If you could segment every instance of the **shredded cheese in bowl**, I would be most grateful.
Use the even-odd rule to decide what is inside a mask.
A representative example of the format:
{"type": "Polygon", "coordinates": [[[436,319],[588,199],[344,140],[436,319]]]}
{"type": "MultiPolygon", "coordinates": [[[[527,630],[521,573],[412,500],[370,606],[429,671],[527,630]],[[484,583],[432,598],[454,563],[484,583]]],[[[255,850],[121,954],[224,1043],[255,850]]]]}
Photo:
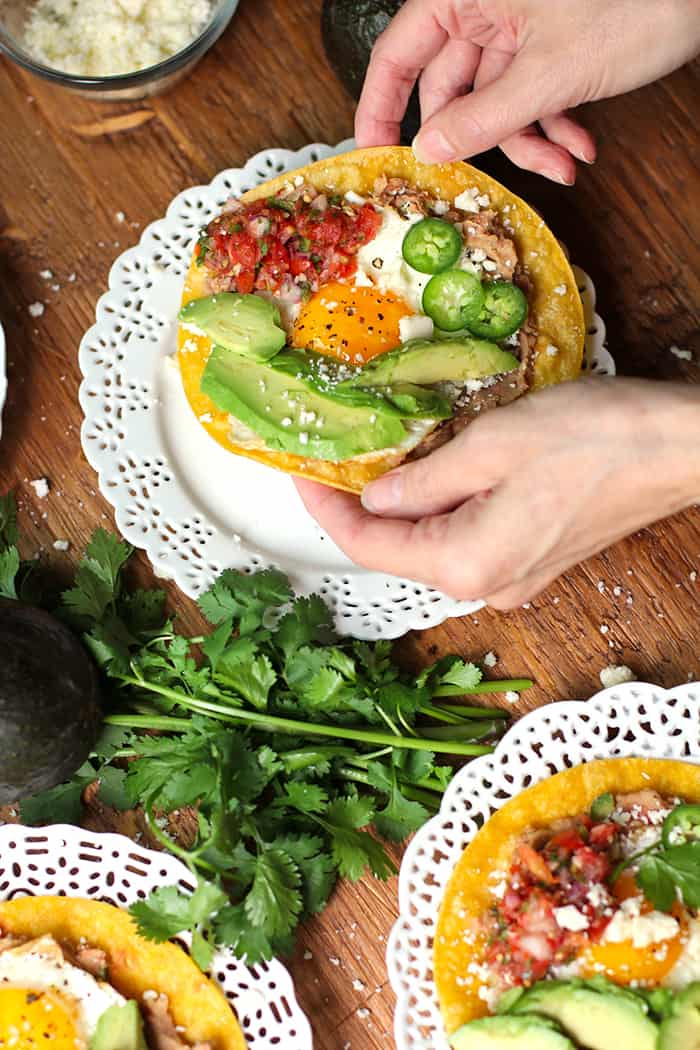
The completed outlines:
{"type": "Polygon", "coordinates": [[[87,0],[37,0],[30,12],[24,31],[24,47],[35,60],[55,69],[72,75],[102,77],[122,75],[153,66],[176,54],[197,38],[211,20],[214,6],[211,0],[87,0]]]}

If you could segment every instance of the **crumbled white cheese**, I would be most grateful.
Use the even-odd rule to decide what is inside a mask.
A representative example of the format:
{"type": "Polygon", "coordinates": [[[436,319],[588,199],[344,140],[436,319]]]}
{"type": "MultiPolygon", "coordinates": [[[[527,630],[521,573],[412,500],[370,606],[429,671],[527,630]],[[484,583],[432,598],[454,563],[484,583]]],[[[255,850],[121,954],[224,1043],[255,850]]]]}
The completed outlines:
{"type": "Polygon", "coordinates": [[[205,412],[198,417],[200,422],[205,423],[211,423],[213,420],[212,414],[209,412],[205,412]]]}
{"type": "Polygon", "coordinates": [[[63,539],[58,539],[53,542],[53,547],[58,551],[64,552],[69,550],[70,546],[70,541],[63,539]]]}
{"type": "Polygon", "coordinates": [[[31,317],[38,318],[42,316],[45,310],[44,304],[38,301],[37,302],[31,303],[28,308],[28,311],[31,317]]]}
{"type": "Polygon", "coordinates": [[[605,886],[600,883],[594,883],[586,895],[588,900],[595,909],[602,909],[610,902],[610,896],[605,886]]]}
{"type": "Polygon", "coordinates": [[[559,352],[559,348],[552,344],[549,344],[546,349],[546,354],[551,357],[557,356],[559,352]]]}
{"type": "Polygon", "coordinates": [[[74,75],[105,76],[125,74],[157,64],[182,50],[198,36],[212,18],[212,0],[102,0],[98,5],[92,0],[37,0],[29,12],[24,35],[24,45],[32,57],[49,66],[74,75]]]}
{"type": "Polygon", "coordinates": [[[365,202],[365,198],[353,191],[350,190],[345,193],[345,199],[348,203],[359,206],[363,205],[365,202]]]}
{"type": "Polygon", "coordinates": [[[641,898],[636,897],[625,900],[606,928],[602,938],[602,943],[617,943],[630,940],[635,948],[641,949],[676,936],[679,931],[679,923],[673,916],[657,911],[640,915],[641,898]]]}
{"type": "Polygon", "coordinates": [[[402,343],[412,339],[421,338],[430,339],[433,334],[434,326],[431,318],[423,315],[402,316],[399,321],[399,335],[402,343]]]}
{"type": "Polygon", "coordinates": [[[517,702],[519,699],[519,694],[515,691],[507,691],[505,694],[505,699],[507,702],[512,704],[517,702]]]}
{"type": "Polygon", "coordinates": [[[47,497],[49,493],[49,484],[46,478],[40,478],[29,482],[35,493],[38,498],[42,499],[47,497]]]}
{"type": "Polygon", "coordinates": [[[117,223],[122,224],[125,222],[126,217],[124,212],[120,210],[115,213],[115,219],[117,223]]]}
{"type": "Polygon", "coordinates": [[[53,276],[53,272],[49,269],[41,270],[39,275],[43,280],[48,281],[52,280],[53,276]]]}
{"type": "Polygon", "coordinates": [[[589,927],[589,921],[586,915],[581,912],[575,905],[568,905],[552,909],[557,924],[560,928],[574,932],[579,932],[589,927]]]}
{"type": "Polygon", "coordinates": [[[662,984],[678,992],[691,983],[700,979],[700,919],[691,919],[688,925],[687,934],[687,939],[680,956],[672,968],[663,979],[662,984]]]}
{"type": "Polygon", "coordinates": [[[485,654],[482,663],[487,667],[492,668],[496,665],[497,661],[497,657],[495,653],[490,651],[485,654]]]}
{"type": "Polygon", "coordinates": [[[604,688],[609,688],[637,680],[634,673],[627,665],[609,665],[601,670],[599,677],[604,688]]]}
{"type": "Polygon", "coordinates": [[[475,187],[464,191],[454,198],[454,207],[459,210],[476,213],[480,210],[476,199],[478,192],[475,187]]]}
{"type": "Polygon", "coordinates": [[[563,296],[566,294],[567,288],[566,284],[562,283],[561,285],[555,286],[553,290],[556,295],[563,296]]]}
{"type": "Polygon", "coordinates": [[[671,345],[669,348],[670,353],[676,357],[681,360],[688,361],[693,361],[693,356],[691,352],[692,351],[680,349],[677,345],[671,345]]]}
{"type": "Polygon", "coordinates": [[[433,213],[438,216],[442,216],[452,209],[449,201],[438,199],[434,201],[431,209],[433,213]]]}

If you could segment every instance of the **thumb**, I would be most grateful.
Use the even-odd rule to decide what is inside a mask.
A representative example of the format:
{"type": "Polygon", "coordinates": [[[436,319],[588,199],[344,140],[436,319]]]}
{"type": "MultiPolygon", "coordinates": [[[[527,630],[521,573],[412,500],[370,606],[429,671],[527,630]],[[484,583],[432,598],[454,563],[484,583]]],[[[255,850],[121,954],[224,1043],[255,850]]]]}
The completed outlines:
{"type": "Polygon", "coordinates": [[[441,163],[468,157],[495,147],[540,118],[567,108],[571,99],[562,95],[561,84],[566,82],[559,69],[544,56],[525,57],[518,55],[498,78],[449,103],[424,124],[414,141],[413,148],[419,163],[441,163]]]}
{"type": "Polygon", "coordinates": [[[476,457],[467,451],[468,429],[461,434],[425,457],[405,464],[365,486],[361,496],[363,507],[371,513],[412,520],[445,513],[462,504],[469,498],[494,487],[500,479],[493,457],[489,457],[484,450],[476,457]]]}

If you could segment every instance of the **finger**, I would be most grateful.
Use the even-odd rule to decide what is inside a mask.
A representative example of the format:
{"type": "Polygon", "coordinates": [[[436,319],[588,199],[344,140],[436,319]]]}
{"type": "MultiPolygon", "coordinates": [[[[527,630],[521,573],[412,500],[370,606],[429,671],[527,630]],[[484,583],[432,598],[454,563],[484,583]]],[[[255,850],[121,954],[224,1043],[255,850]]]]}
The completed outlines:
{"type": "Polygon", "coordinates": [[[399,143],[400,122],[404,115],[410,94],[421,72],[440,51],[447,40],[447,34],[432,13],[432,6],[417,0],[409,0],[394,17],[389,26],[378,39],[373,49],[355,119],[355,134],[359,147],[399,143]]]}
{"type": "MultiPolygon", "coordinates": [[[[551,143],[540,135],[535,124],[530,124],[500,143],[500,147],[506,156],[520,168],[538,173],[562,184],[571,185],[575,182],[575,165],[567,151],[551,143]]],[[[475,78],[475,89],[484,88],[498,79],[513,62],[513,54],[493,48],[486,48],[483,53],[475,78]]]]}
{"type": "Polygon", "coordinates": [[[417,523],[401,520],[378,518],[366,511],[356,497],[311,482],[295,479],[296,487],[307,510],[334,541],[355,563],[371,570],[384,572],[437,586],[445,579],[443,568],[446,552],[450,547],[450,516],[446,515],[424,519],[417,523]]]}
{"type": "Polygon", "coordinates": [[[426,67],[420,77],[419,90],[421,121],[425,122],[438,111],[472,85],[481,55],[481,49],[470,41],[449,40],[439,53],[426,67]]]}
{"type": "Polygon", "coordinates": [[[442,163],[479,153],[498,145],[539,119],[542,114],[560,109],[566,101],[562,96],[562,71],[555,65],[542,66],[537,59],[518,54],[497,79],[448,104],[425,124],[414,141],[414,150],[419,161],[427,163],[442,163]]]}
{"type": "Polygon", "coordinates": [[[566,150],[576,158],[589,164],[593,163],[596,158],[596,146],[594,138],[588,130],[564,113],[559,113],[540,120],[540,125],[544,133],[550,141],[566,150]]]}
{"type": "Polygon", "coordinates": [[[573,185],[576,177],[576,165],[571,155],[566,149],[547,140],[540,135],[535,125],[532,124],[500,143],[501,150],[512,162],[522,169],[534,172],[564,185],[573,185]]]}

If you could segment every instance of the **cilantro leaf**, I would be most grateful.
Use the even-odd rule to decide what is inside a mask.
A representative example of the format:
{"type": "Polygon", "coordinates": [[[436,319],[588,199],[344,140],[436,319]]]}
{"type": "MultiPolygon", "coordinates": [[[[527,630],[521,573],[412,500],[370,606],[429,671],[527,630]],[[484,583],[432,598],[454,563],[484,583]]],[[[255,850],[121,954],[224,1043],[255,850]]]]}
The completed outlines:
{"type": "Polygon", "coordinates": [[[453,771],[451,767],[434,767],[434,754],[429,751],[420,751],[401,748],[394,751],[392,761],[396,770],[400,772],[405,779],[415,782],[430,775],[438,775],[438,770],[443,769],[451,778],[453,771]]]}
{"type": "Polygon", "coordinates": [[[98,796],[100,801],[106,806],[121,811],[128,809],[130,805],[130,800],[125,790],[126,770],[111,766],[105,766],[99,773],[99,779],[100,783],[98,796]]]}
{"type": "Polygon", "coordinates": [[[229,902],[225,893],[212,883],[200,880],[193,894],[188,896],[176,886],[165,886],[155,889],[143,900],[137,901],[130,907],[129,911],[136,921],[139,933],[148,940],[159,942],[167,940],[183,931],[194,930],[201,924],[208,922],[214,913],[229,902]]]}
{"type": "Polygon", "coordinates": [[[300,781],[290,781],[286,787],[285,800],[296,809],[307,814],[323,812],[328,803],[328,795],[320,786],[300,781]]]}
{"type": "Polygon", "coordinates": [[[267,705],[268,693],[277,680],[277,675],[268,657],[264,654],[254,655],[254,647],[240,643],[247,643],[249,639],[241,638],[233,643],[218,657],[216,679],[236,692],[258,710],[264,710],[267,705]]]}
{"type": "Polygon", "coordinates": [[[330,609],[319,595],[314,594],[308,597],[299,597],[294,600],[291,610],[279,621],[274,636],[274,642],[284,653],[288,657],[299,648],[314,643],[321,645],[329,645],[337,641],[337,637],[330,609]]]}
{"type": "Polygon", "coordinates": [[[276,838],[271,842],[271,846],[289,855],[296,865],[302,875],[302,890],[305,914],[314,914],[320,912],[326,904],[337,878],[336,868],[332,858],[324,849],[324,842],[319,836],[305,835],[283,835],[276,838]]]}
{"type": "Polygon", "coordinates": [[[243,903],[229,905],[219,910],[214,923],[214,928],[217,942],[227,946],[240,958],[245,958],[249,964],[271,959],[276,952],[262,928],[251,924],[243,903]]]}
{"type": "Polygon", "coordinates": [[[323,819],[317,818],[322,825],[330,833],[332,854],[340,874],[356,882],[368,867],[377,878],[385,879],[396,870],[381,844],[366,831],[358,830],[368,825],[374,817],[373,799],[351,796],[335,800],[329,805],[323,819]]]}
{"type": "Polygon", "coordinates": [[[430,815],[427,809],[420,803],[407,799],[402,793],[394,775],[392,786],[387,804],[383,809],[377,811],[374,818],[374,825],[378,833],[391,841],[400,842],[423,825],[430,815]]]}
{"type": "Polygon", "coordinates": [[[134,748],[141,760],[131,763],[126,778],[125,788],[127,796],[132,804],[146,802],[154,808],[168,812],[185,805],[190,805],[211,796],[217,785],[216,765],[212,760],[211,749],[206,739],[188,734],[178,739],[167,737],[142,737],[134,742],[134,748]]]}
{"type": "Polygon", "coordinates": [[[258,856],[253,884],[244,901],[245,912],[253,926],[260,927],[267,936],[288,933],[295,925],[302,908],[302,900],[299,888],[301,880],[299,871],[289,855],[279,849],[265,848],[258,856]]]}
{"type": "Polygon", "coordinates": [[[220,622],[213,632],[207,636],[202,645],[202,649],[211,666],[213,671],[216,671],[219,659],[224,651],[231,638],[233,626],[233,621],[230,616],[220,622]]]}
{"type": "Polygon", "coordinates": [[[120,598],[119,611],[129,632],[137,638],[147,638],[161,631],[166,626],[165,601],[165,591],[154,590],[136,590],[131,593],[120,598]]]}
{"type": "Polygon", "coordinates": [[[70,781],[24,799],[20,802],[20,816],[23,823],[30,825],[37,825],[51,823],[64,823],[79,824],[82,813],[82,794],[86,787],[97,779],[97,773],[90,762],[86,762],[79,769],[70,781]]]}
{"type": "Polygon", "coordinates": [[[474,689],[482,680],[482,672],[474,663],[466,663],[458,658],[452,661],[450,669],[441,674],[436,684],[454,686],[461,689],[466,693],[474,689]]]}
{"type": "Polygon", "coordinates": [[[20,560],[18,552],[14,546],[11,546],[0,552],[0,597],[12,599],[17,599],[16,583],[16,579],[20,566],[20,560]]]}
{"type": "Polygon", "coordinates": [[[658,910],[669,911],[676,899],[674,878],[658,855],[650,855],[641,860],[636,877],[636,881],[644,893],[645,897],[653,903],[658,910]]]}
{"type": "Polygon", "coordinates": [[[190,949],[190,954],[193,960],[200,969],[204,972],[208,970],[212,963],[215,952],[215,946],[210,940],[206,939],[198,929],[195,929],[192,934],[190,949]]]}
{"type": "Polygon", "coordinates": [[[211,623],[218,624],[229,617],[238,622],[240,635],[250,634],[262,625],[265,614],[269,609],[278,608],[292,599],[292,592],[286,575],[278,570],[270,569],[248,575],[226,570],[217,580],[212,587],[199,598],[198,603],[201,610],[211,623]]]}
{"type": "Polygon", "coordinates": [[[676,888],[680,891],[684,903],[688,909],[696,909],[700,907],[700,841],[665,848],[658,853],[642,858],[637,875],[637,881],[647,897],[652,901],[659,910],[669,911],[676,899],[676,888]]]}

